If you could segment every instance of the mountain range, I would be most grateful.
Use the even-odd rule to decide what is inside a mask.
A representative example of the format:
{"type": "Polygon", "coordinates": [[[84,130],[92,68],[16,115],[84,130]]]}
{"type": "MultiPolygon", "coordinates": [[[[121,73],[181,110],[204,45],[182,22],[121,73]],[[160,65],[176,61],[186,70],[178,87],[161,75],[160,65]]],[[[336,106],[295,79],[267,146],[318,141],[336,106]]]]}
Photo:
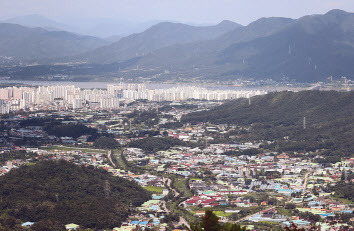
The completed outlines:
{"type": "Polygon", "coordinates": [[[151,27],[142,33],[134,34],[123,38],[118,41],[106,46],[101,47],[83,54],[77,57],[77,61],[83,61],[91,63],[108,63],[119,62],[130,59],[135,57],[139,57],[148,55],[154,51],[159,49],[177,44],[182,44],[192,42],[196,42],[213,39],[225,33],[242,26],[238,24],[230,21],[224,21],[214,26],[197,27],[179,23],[163,22],[151,27]]]}
{"type": "Polygon", "coordinates": [[[134,33],[139,33],[154,25],[163,21],[159,20],[153,20],[149,21],[139,22],[124,20],[105,18],[84,18],[80,16],[72,17],[63,17],[58,19],[59,21],[54,20],[46,17],[42,15],[33,14],[31,15],[27,15],[14,17],[6,19],[1,21],[3,23],[8,23],[21,25],[27,27],[33,28],[40,27],[47,30],[52,31],[66,31],[84,35],[88,35],[101,38],[106,38],[114,36],[127,36],[134,33]]]}
{"type": "Polygon", "coordinates": [[[219,79],[236,79],[242,77],[260,79],[270,78],[279,80],[284,79],[293,79],[302,82],[320,81],[332,75],[336,77],[346,76],[353,79],[354,68],[352,64],[354,60],[354,14],[338,10],[333,10],[324,15],[306,16],[297,20],[281,18],[263,18],[245,27],[238,28],[217,38],[217,39],[204,42],[176,45],[156,51],[152,54],[142,57],[137,62],[140,66],[169,68],[179,70],[193,70],[195,75],[201,75],[206,78],[219,79]]]}
{"type": "Polygon", "coordinates": [[[105,40],[90,36],[84,36],[64,31],[49,31],[42,28],[31,28],[9,23],[0,23],[0,56],[4,57],[5,56],[14,58],[12,59],[30,60],[34,60],[36,61],[41,59],[72,55],[75,55],[103,45],[108,44],[105,40]]]}
{"type": "Polygon", "coordinates": [[[125,37],[115,36],[105,39],[107,40],[65,32],[52,31],[36,28],[28,28],[7,24],[0,24],[0,32],[3,36],[0,40],[0,51],[3,56],[12,56],[13,59],[30,60],[45,64],[61,62],[84,62],[90,64],[102,64],[125,63],[123,70],[125,76],[133,75],[147,76],[150,70],[154,70],[154,74],[161,73],[160,78],[167,80],[172,76],[163,73],[171,73],[175,75],[213,80],[258,79],[291,80],[302,82],[311,82],[322,81],[330,76],[337,78],[344,76],[353,80],[354,66],[354,14],[339,10],[333,10],[323,15],[311,15],[296,19],[274,17],[270,18],[262,18],[245,26],[229,21],[225,21],[213,26],[193,26],[180,23],[165,22],[159,23],[140,33],[136,33],[125,37]]]}
{"type": "Polygon", "coordinates": [[[61,23],[55,21],[51,19],[49,19],[41,15],[34,15],[36,14],[32,15],[19,16],[7,19],[1,22],[5,23],[16,24],[32,28],[40,27],[47,30],[54,31],[69,31],[73,30],[68,25],[61,23]]]}

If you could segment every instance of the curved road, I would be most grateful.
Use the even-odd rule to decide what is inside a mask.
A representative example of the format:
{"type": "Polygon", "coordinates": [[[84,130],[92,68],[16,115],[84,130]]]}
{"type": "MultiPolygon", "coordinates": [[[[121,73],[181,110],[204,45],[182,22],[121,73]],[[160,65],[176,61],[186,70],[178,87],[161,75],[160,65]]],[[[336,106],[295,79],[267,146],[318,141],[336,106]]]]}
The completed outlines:
{"type": "Polygon", "coordinates": [[[112,150],[109,150],[107,154],[107,157],[110,162],[114,168],[115,166],[116,168],[116,164],[112,161],[112,155],[111,157],[112,153],[112,150]]]}
{"type": "MultiPolygon", "coordinates": [[[[177,197],[181,194],[175,190],[175,189],[171,187],[171,180],[168,178],[163,178],[163,180],[166,184],[167,183],[168,188],[173,191],[174,197],[177,197]]],[[[189,229],[190,229],[190,226],[188,222],[186,221],[184,217],[180,216],[179,218],[179,222],[176,226],[178,227],[183,225],[189,229]]],[[[171,212],[167,209],[166,204],[166,203],[164,200],[163,205],[164,207],[166,212],[168,213],[171,212]]]]}

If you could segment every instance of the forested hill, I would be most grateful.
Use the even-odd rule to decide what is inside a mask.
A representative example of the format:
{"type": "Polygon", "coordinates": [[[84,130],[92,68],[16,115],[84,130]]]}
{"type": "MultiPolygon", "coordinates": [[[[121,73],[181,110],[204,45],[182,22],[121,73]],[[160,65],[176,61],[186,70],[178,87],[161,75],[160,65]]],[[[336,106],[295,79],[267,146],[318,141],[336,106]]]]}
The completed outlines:
{"type": "Polygon", "coordinates": [[[248,99],[239,99],[228,102],[207,112],[202,112],[192,113],[182,118],[183,122],[201,122],[224,123],[234,123],[242,125],[246,125],[256,123],[271,123],[275,125],[290,126],[302,126],[303,117],[306,117],[309,126],[317,124],[326,121],[337,119],[351,117],[354,111],[354,92],[317,91],[303,91],[299,92],[282,92],[270,93],[266,95],[253,97],[250,105],[248,99]]]}
{"type": "Polygon", "coordinates": [[[115,177],[110,173],[105,170],[101,170],[90,167],[79,166],[65,161],[43,161],[31,166],[23,166],[0,177],[0,196],[1,200],[0,205],[1,214],[6,213],[11,216],[22,221],[29,221],[36,222],[35,226],[49,226],[54,230],[65,230],[64,224],[75,223],[84,228],[103,229],[116,227],[130,215],[130,205],[139,206],[150,198],[150,193],[139,186],[135,183],[119,177],[115,177]]]}
{"type": "Polygon", "coordinates": [[[231,101],[207,111],[192,113],[187,115],[182,118],[182,123],[189,123],[208,122],[218,124],[234,124],[251,128],[240,132],[239,137],[246,137],[249,139],[261,139],[266,140],[283,138],[288,135],[290,139],[303,142],[304,147],[300,145],[297,147],[305,151],[307,146],[327,148],[344,151],[353,151],[354,147],[352,143],[354,139],[354,92],[316,91],[303,91],[301,92],[282,92],[270,93],[266,95],[253,97],[250,105],[248,99],[240,99],[231,101]],[[306,116],[306,129],[303,129],[303,120],[306,116]]]}

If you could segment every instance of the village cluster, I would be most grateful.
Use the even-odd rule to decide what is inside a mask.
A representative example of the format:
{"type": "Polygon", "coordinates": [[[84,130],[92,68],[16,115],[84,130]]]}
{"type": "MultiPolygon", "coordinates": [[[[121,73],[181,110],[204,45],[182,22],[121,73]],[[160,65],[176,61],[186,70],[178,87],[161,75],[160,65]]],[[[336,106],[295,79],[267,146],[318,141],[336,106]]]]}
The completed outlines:
{"type": "MultiPolygon", "coordinates": [[[[354,218],[345,221],[340,214],[353,214],[353,209],[350,203],[336,198],[333,193],[327,190],[327,186],[332,186],[345,178],[345,173],[351,171],[354,164],[354,158],[346,159],[334,164],[320,164],[307,157],[312,153],[280,153],[272,150],[260,151],[262,143],[246,142],[218,143],[214,141],[228,131],[238,129],[237,126],[201,124],[194,125],[186,124],[178,128],[165,128],[164,124],[178,122],[183,115],[192,111],[208,109],[217,103],[203,101],[198,103],[192,102],[197,107],[178,107],[184,105],[174,102],[167,105],[176,108],[169,111],[159,111],[161,106],[156,103],[134,104],[127,106],[119,111],[96,111],[84,112],[80,110],[71,112],[63,111],[47,113],[36,113],[3,118],[1,122],[1,155],[14,151],[30,154],[18,159],[1,160],[1,174],[6,174],[12,169],[25,164],[32,164],[40,160],[54,160],[63,159],[81,165],[89,165],[105,169],[114,175],[134,181],[152,193],[152,199],[135,209],[128,220],[114,230],[118,231],[132,230],[137,227],[163,230],[188,226],[190,218],[203,216],[206,209],[213,209],[222,222],[240,223],[253,230],[260,224],[275,224],[279,227],[286,227],[293,223],[300,227],[310,228],[314,219],[321,230],[339,230],[354,218]],[[112,135],[122,147],[111,151],[93,147],[93,142],[89,141],[89,135],[84,135],[77,138],[71,137],[59,137],[47,134],[41,125],[22,126],[22,122],[33,118],[50,118],[61,119],[61,123],[83,123],[88,127],[97,129],[99,133],[104,132],[112,135]],[[130,146],[131,142],[153,137],[159,138],[168,137],[177,139],[183,143],[162,150],[146,150],[130,146]],[[127,115],[136,111],[144,111],[155,109],[159,115],[159,122],[149,126],[144,122],[138,123],[127,115]],[[19,145],[24,139],[41,144],[37,147],[19,145]],[[186,143],[191,144],[202,144],[204,146],[182,145],[186,143]],[[171,214],[178,214],[178,217],[171,217],[171,214]],[[231,153],[242,153],[237,156],[231,153]]],[[[78,228],[80,224],[68,224],[67,229],[73,230],[78,228]]]]}

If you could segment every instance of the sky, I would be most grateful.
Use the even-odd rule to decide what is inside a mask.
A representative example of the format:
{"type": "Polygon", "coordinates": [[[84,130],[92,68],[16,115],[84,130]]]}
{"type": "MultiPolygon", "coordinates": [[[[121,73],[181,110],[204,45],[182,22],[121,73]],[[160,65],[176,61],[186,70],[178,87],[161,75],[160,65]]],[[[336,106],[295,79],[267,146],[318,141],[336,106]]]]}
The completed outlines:
{"type": "Polygon", "coordinates": [[[283,17],[298,18],[305,15],[314,14],[322,14],[327,12],[332,9],[341,9],[350,12],[354,12],[354,0],[0,0],[0,18],[3,19],[18,16],[37,14],[45,16],[52,19],[79,18],[88,18],[92,19],[105,18],[120,20],[125,20],[142,22],[156,20],[165,20],[182,22],[187,23],[196,23],[205,24],[216,23],[226,19],[245,25],[262,17],[283,17]]]}

